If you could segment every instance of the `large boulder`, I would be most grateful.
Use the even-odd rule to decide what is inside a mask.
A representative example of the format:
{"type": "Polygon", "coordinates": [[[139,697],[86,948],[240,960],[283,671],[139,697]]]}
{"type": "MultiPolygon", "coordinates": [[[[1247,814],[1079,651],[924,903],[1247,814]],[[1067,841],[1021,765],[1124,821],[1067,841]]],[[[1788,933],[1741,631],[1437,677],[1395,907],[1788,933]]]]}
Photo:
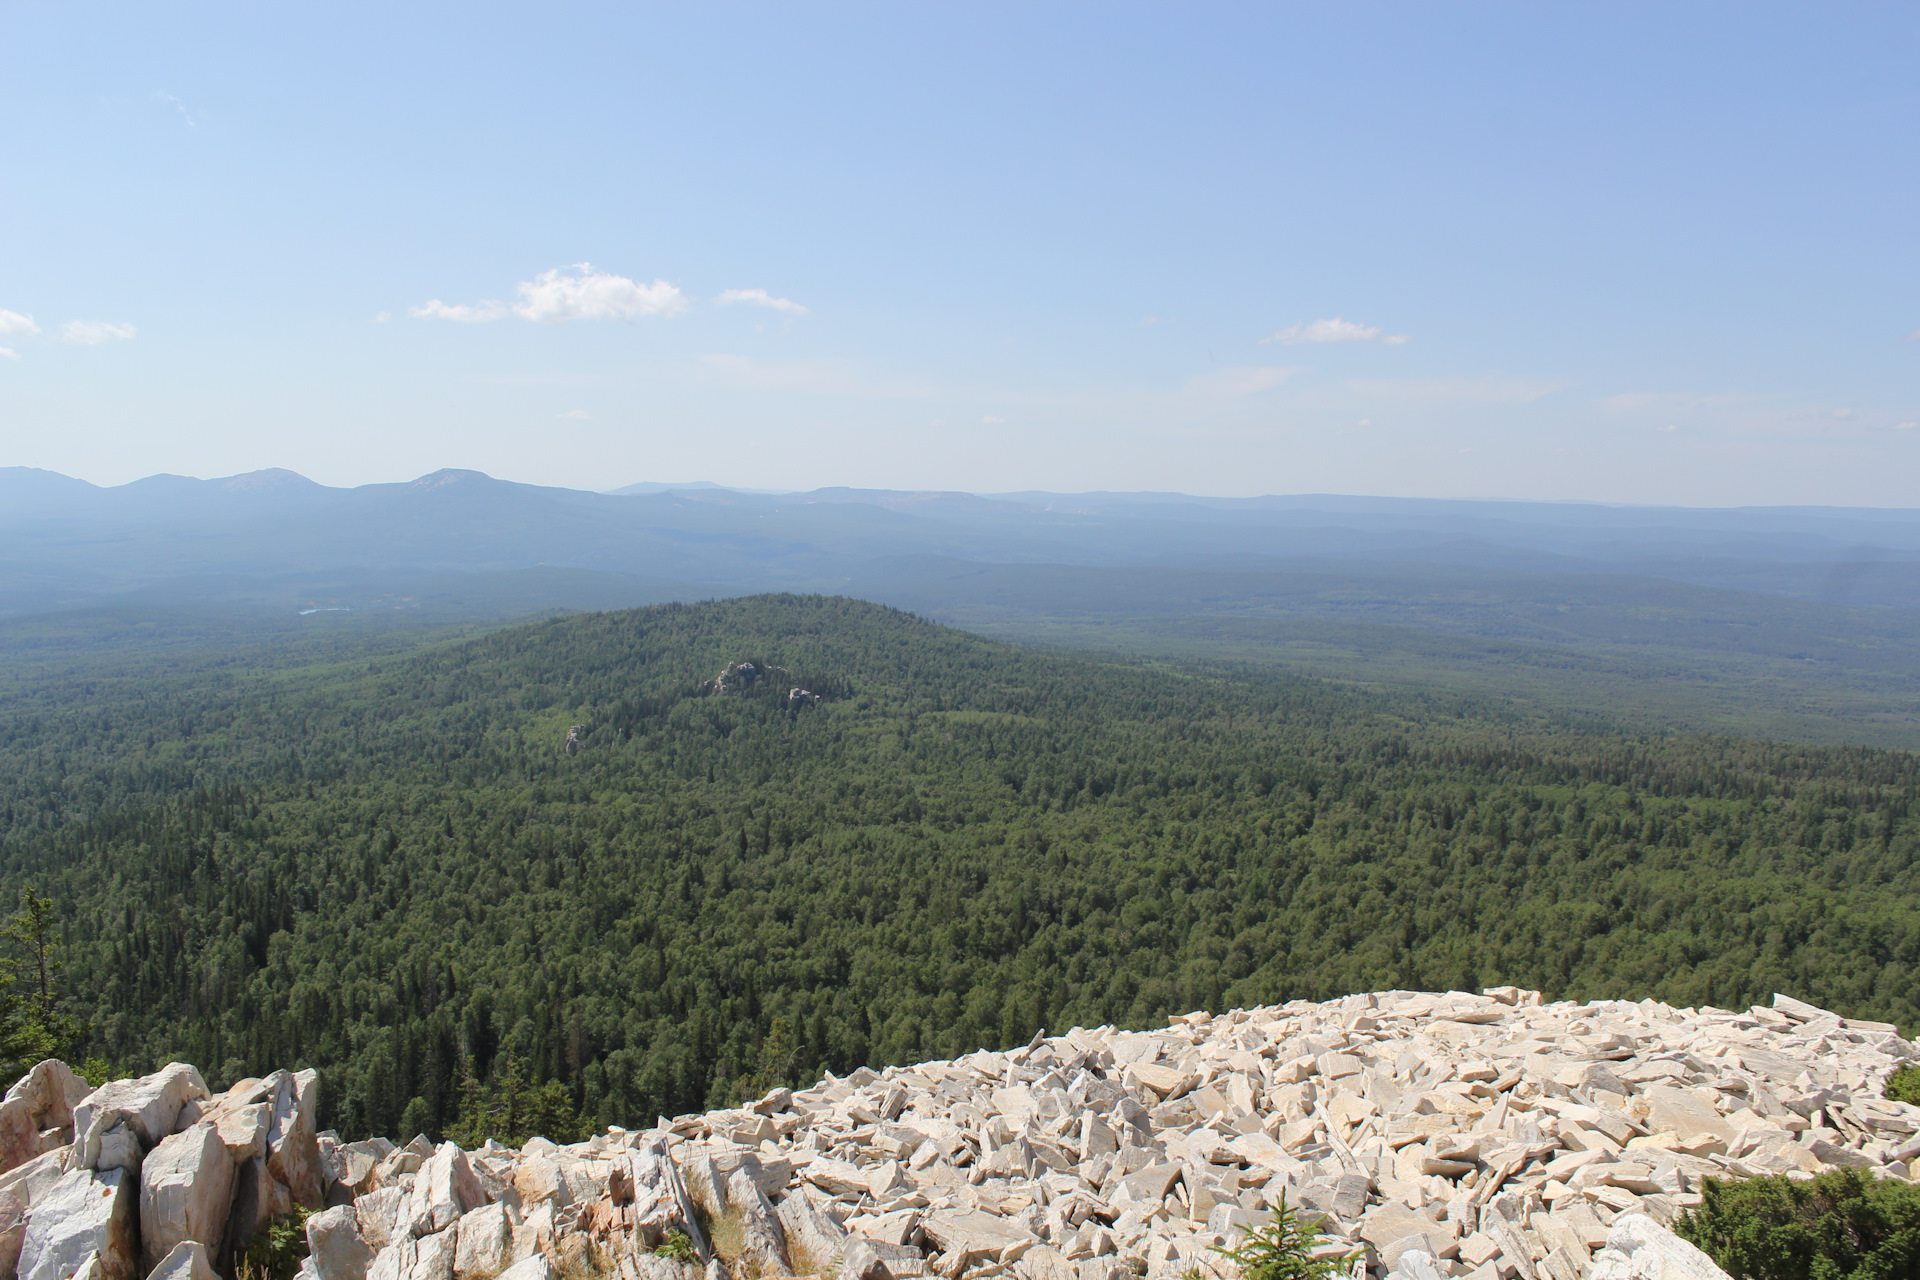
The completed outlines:
{"type": "Polygon", "coordinates": [[[409,1273],[408,1280],[452,1280],[452,1270],[457,1242],[456,1232],[449,1230],[418,1239],[415,1263],[409,1273]]]}
{"type": "Polygon", "coordinates": [[[484,1193],[463,1151],[453,1142],[442,1143],[416,1176],[407,1216],[413,1236],[420,1237],[443,1231],[454,1224],[466,1213],[484,1203],[484,1193]]]}
{"type": "Polygon", "coordinates": [[[458,1233],[453,1268],[455,1280],[485,1280],[500,1273],[510,1263],[512,1247],[512,1226],[505,1205],[493,1202],[467,1212],[459,1221],[456,1228],[458,1233]]]}
{"type": "Polygon", "coordinates": [[[73,1107],[74,1143],[69,1165],[73,1170],[99,1168],[102,1140],[115,1127],[122,1127],[145,1152],[174,1132],[183,1105],[210,1097],[198,1070],[188,1064],[172,1063],[157,1073],[137,1079],[110,1082],[91,1092],[73,1107]]]}
{"type": "Polygon", "coordinates": [[[264,1156],[273,1116],[272,1106],[264,1102],[209,1111],[206,1118],[215,1128],[230,1157],[236,1164],[247,1159],[264,1156]]]}
{"type": "Polygon", "coordinates": [[[0,1173],[18,1167],[53,1147],[71,1141],[72,1108],[90,1089],[66,1064],[53,1059],[40,1062],[10,1088],[0,1106],[0,1173]]]}
{"type": "Polygon", "coordinates": [[[410,1221],[399,1221],[405,1215],[409,1201],[408,1193],[397,1187],[383,1187],[356,1197],[353,1206],[360,1236],[376,1254],[397,1237],[410,1236],[410,1221]]]}
{"type": "Polygon", "coordinates": [[[19,1280],[71,1280],[76,1274],[92,1268],[97,1258],[99,1280],[134,1280],[138,1273],[137,1206],[137,1178],[123,1169],[100,1171],[82,1168],[66,1173],[29,1212],[18,1267],[19,1280]]]}
{"type": "Polygon", "coordinates": [[[544,1155],[525,1153],[515,1167],[513,1185],[523,1207],[529,1210],[544,1202],[550,1202],[555,1209],[565,1208],[570,1203],[567,1185],[556,1162],[544,1155]]]}
{"type": "Polygon", "coordinates": [[[354,1206],[341,1205],[313,1214],[306,1221],[306,1235],[312,1268],[320,1280],[364,1280],[375,1254],[361,1235],[354,1206]]]}
{"type": "Polygon", "coordinates": [[[277,1072],[270,1078],[273,1113],[266,1139],[268,1151],[267,1169],[273,1177],[288,1189],[294,1201],[313,1210],[324,1204],[324,1170],[321,1163],[315,1122],[319,1087],[318,1073],[310,1069],[296,1073],[277,1072]]]}
{"type": "Polygon", "coordinates": [[[29,1205],[25,1188],[11,1186],[0,1189],[0,1280],[14,1280],[17,1274],[18,1262],[24,1240],[29,1205]]]}
{"type": "Polygon", "coordinates": [[[25,1100],[9,1099],[0,1103],[0,1171],[10,1170],[32,1159],[42,1151],[42,1129],[35,1123],[30,1105],[25,1100]]]}
{"type": "Polygon", "coordinates": [[[39,1129],[66,1128],[73,1124],[73,1108],[91,1092],[91,1086],[64,1062],[50,1059],[36,1064],[29,1072],[10,1087],[5,1096],[5,1102],[26,1101],[39,1129]]]}
{"type": "Polygon", "coordinates": [[[1616,1219],[1609,1230],[1605,1247],[1593,1258],[1588,1280],[1729,1280],[1728,1276],[1705,1253],[1644,1213],[1627,1213],[1616,1219]]]}
{"type": "Polygon", "coordinates": [[[220,1280],[210,1262],[207,1251],[199,1242],[189,1240],[178,1243],[149,1273],[147,1280],[220,1280]]]}
{"type": "Polygon", "coordinates": [[[418,1258],[418,1243],[409,1235],[403,1235],[378,1251],[368,1271],[368,1280],[408,1280],[418,1258]]]}
{"type": "Polygon", "coordinates": [[[212,1250],[221,1245],[233,1199],[234,1164],[214,1122],[203,1121],[162,1140],[145,1159],[140,1174],[140,1228],[144,1263],[149,1269],[157,1265],[184,1241],[195,1241],[212,1250]]]}
{"type": "Polygon", "coordinates": [[[29,1213],[62,1178],[65,1149],[45,1153],[0,1176],[0,1280],[15,1280],[29,1213]]]}

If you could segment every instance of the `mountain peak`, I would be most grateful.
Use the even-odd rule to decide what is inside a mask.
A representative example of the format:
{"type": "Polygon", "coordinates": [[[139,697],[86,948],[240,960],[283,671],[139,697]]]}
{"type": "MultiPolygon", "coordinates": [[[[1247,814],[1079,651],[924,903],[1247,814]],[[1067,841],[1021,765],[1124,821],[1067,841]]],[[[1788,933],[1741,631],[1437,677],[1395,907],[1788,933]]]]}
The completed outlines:
{"type": "Polygon", "coordinates": [[[495,483],[494,478],[480,471],[454,468],[444,468],[422,476],[411,482],[410,488],[427,490],[445,488],[456,484],[495,483]]]}
{"type": "Polygon", "coordinates": [[[279,490],[317,490],[324,487],[304,476],[288,469],[275,467],[257,470],[226,477],[210,482],[232,492],[255,492],[279,490]]]}

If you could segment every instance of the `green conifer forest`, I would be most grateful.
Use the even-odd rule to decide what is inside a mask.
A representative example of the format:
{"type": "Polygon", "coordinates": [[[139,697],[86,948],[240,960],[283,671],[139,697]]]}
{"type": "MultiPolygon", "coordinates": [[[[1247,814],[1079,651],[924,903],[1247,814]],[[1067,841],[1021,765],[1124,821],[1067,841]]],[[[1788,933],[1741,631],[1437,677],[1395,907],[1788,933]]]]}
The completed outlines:
{"type": "Polygon", "coordinates": [[[0,889],[51,896],[71,1054],[140,1070],[181,1058],[224,1080],[293,1064],[324,1071],[324,1123],[348,1134],[452,1131],[484,1097],[509,1110],[519,1095],[594,1123],[644,1124],[786,1077],[955,1054],[1077,1024],[1148,1024],[1170,1012],[1387,988],[1538,987],[1553,996],[1653,995],[1677,1004],[1747,1005],[1778,989],[1850,1014],[1914,1025],[1920,948],[1920,759],[1898,751],[1608,734],[1458,697],[1373,693],[1250,667],[1129,662],[1011,647],[846,598],[769,596],[572,617],[401,651],[292,653],[284,661],[164,667],[107,682],[83,669],[16,669],[0,694],[0,889]],[[706,682],[741,661],[767,674],[717,690],[706,682]]]}

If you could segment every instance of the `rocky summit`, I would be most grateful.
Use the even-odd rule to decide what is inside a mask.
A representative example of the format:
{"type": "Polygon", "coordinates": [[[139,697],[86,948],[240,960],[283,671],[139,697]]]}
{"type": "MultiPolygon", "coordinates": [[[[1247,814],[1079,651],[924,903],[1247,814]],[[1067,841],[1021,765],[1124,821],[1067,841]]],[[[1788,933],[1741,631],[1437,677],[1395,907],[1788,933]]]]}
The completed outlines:
{"type": "Polygon", "coordinates": [[[1920,1108],[1883,1099],[1888,1074],[1920,1053],[1887,1024],[1849,1020],[1783,996],[1744,1012],[1616,1001],[1545,1004],[1536,992],[1500,987],[1480,994],[1392,992],[1176,1018],[1160,1031],[1075,1030],[1009,1051],[826,1078],[810,1088],[562,1146],[536,1137],[520,1148],[340,1139],[314,1129],[318,1076],[283,1072],[213,1094],[186,1064],[92,1089],[58,1061],[39,1064],[0,1105],[0,1280],[204,1280],[233,1275],[253,1232],[304,1205],[310,1280],[547,1280],[555,1273],[634,1280],[755,1280],[776,1275],[1104,1280],[1236,1273],[1222,1253],[1284,1201],[1315,1222],[1321,1255],[1345,1259],[1355,1275],[1486,1280],[1708,1280],[1722,1273],[1663,1224],[1699,1200],[1702,1180],[1856,1167],[1907,1180],[1920,1153],[1920,1108]]]}

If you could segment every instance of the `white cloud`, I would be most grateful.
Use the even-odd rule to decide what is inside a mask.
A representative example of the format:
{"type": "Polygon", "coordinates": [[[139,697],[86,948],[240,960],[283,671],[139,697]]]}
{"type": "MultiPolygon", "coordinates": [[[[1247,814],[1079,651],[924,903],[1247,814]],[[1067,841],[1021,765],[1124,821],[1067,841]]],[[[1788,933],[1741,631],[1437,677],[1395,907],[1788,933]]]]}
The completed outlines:
{"type": "Polygon", "coordinates": [[[449,304],[437,299],[432,299],[422,305],[410,308],[409,314],[417,318],[439,319],[462,323],[484,323],[503,318],[511,313],[506,304],[496,300],[485,300],[477,304],[449,304]]]}
{"type": "Polygon", "coordinates": [[[0,335],[14,336],[19,335],[37,335],[40,331],[39,327],[31,316],[0,308],[0,335]]]}
{"type": "Polygon", "coordinates": [[[1381,328],[1335,317],[1289,326],[1262,340],[1262,343],[1278,343],[1284,345],[1362,341],[1377,341],[1387,345],[1399,345],[1408,341],[1407,335],[1383,335],[1381,328]]]}
{"type": "Polygon", "coordinates": [[[61,329],[61,340],[66,343],[80,345],[96,345],[115,340],[127,340],[133,338],[137,331],[133,325],[126,323],[83,320],[74,320],[66,323],[61,329]]]}
{"type": "Polygon", "coordinates": [[[413,317],[468,323],[485,323],[515,315],[534,322],[557,323],[573,320],[630,320],[643,315],[672,316],[686,309],[686,298],[678,287],[661,279],[645,285],[618,274],[595,272],[589,263],[581,263],[568,267],[551,269],[515,286],[519,300],[512,304],[490,299],[473,304],[450,304],[436,298],[408,310],[413,317]]]}
{"type": "Polygon", "coordinates": [[[12,360],[17,360],[21,358],[18,353],[10,348],[0,347],[0,358],[12,360]]]}
{"type": "Polygon", "coordinates": [[[1905,421],[1894,424],[1894,430],[1913,430],[1920,429],[1920,421],[1905,421]]]}
{"type": "Polygon", "coordinates": [[[592,414],[582,409],[575,409],[555,415],[559,419],[583,421],[592,421],[592,414]]]}
{"type": "Polygon", "coordinates": [[[747,304],[796,315],[808,315],[808,308],[792,299],[770,295],[765,289],[726,289],[716,297],[718,305],[747,304]]]}
{"type": "Polygon", "coordinates": [[[522,282],[516,287],[521,300],[512,307],[515,314],[529,320],[551,323],[580,319],[599,320],[629,320],[641,315],[671,316],[684,310],[687,302],[680,288],[660,279],[647,286],[623,276],[594,272],[589,263],[580,263],[568,268],[556,268],[542,273],[533,282],[522,282]]]}
{"type": "Polygon", "coordinates": [[[1003,424],[1006,420],[1003,416],[989,414],[983,416],[981,420],[983,425],[1003,424]]]}
{"type": "Polygon", "coordinates": [[[1210,396],[1241,396],[1265,391],[1276,387],[1302,370],[1296,367],[1250,366],[1234,366],[1212,371],[1194,378],[1188,385],[1188,391],[1210,396]]]}

